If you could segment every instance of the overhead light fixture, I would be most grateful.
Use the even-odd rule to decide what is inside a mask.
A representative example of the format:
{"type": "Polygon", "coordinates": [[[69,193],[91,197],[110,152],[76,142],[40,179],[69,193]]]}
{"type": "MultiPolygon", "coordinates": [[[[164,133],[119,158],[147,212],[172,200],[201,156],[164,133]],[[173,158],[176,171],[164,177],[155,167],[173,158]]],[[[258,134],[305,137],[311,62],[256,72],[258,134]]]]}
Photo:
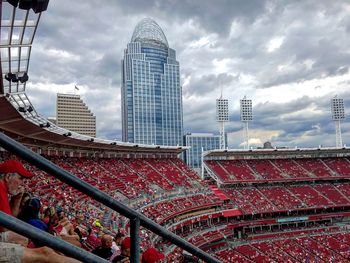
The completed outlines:
{"type": "Polygon", "coordinates": [[[42,128],[47,127],[45,128],[49,128],[51,126],[49,122],[48,122],[44,124],[42,123],[41,122],[39,126],[42,128]]]}
{"type": "Polygon", "coordinates": [[[23,83],[29,80],[29,77],[27,73],[26,72],[20,77],[18,77],[18,80],[22,83],[23,83]]]}
{"type": "Polygon", "coordinates": [[[18,4],[19,9],[28,10],[32,8],[33,6],[33,0],[20,0],[19,5],[18,4]]]}
{"type": "Polygon", "coordinates": [[[68,133],[63,134],[63,136],[68,137],[69,137],[73,134],[70,132],[66,132],[68,133]]]}
{"type": "Polygon", "coordinates": [[[18,111],[20,112],[24,112],[22,113],[26,112],[26,111],[25,107],[21,106],[19,108],[18,106],[18,111]]]}
{"type": "Polygon", "coordinates": [[[47,10],[48,5],[49,1],[50,0],[37,0],[35,1],[34,2],[32,8],[35,13],[39,13],[47,10]]]}
{"type": "Polygon", "coordinates": [[[28,10],[32,8],[35,13],[39,13],[47,10],[48,4],[49,4],[49,0],[7,0],[12,6],[17,7],[24,10],[28,10]]]}
{"type": "Polygon", "coordinates": [[[31,105],[27,107],[27,110],[29,113],[33,111],[33,107],[31,105]]]}
{"type": "Polygon", "coordinates": [[[13,82],[18,82],[18,79],[16,74],[12,73],[8,73],[5,75],[5,79],[8,81],[13,82]]]}
{"type": "Polygon", "coordinates": [[[18,5],[19,0],[8,0],[7,2],[11,4],[12,6],[17,7],[18,5]]]}

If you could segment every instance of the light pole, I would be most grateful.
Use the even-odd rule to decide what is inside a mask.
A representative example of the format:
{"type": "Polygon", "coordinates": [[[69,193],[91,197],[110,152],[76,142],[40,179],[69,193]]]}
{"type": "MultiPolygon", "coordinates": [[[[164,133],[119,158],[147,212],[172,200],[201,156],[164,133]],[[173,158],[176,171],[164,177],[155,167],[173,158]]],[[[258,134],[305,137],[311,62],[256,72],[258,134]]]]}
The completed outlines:
{"type": "Polygon", "coordinates": [[[331,104],[332,120],[333,120],[335,124],[336,138],[336,147],[340,148],[343,147],[343,144],[341,132],[341,120],[342,122],[345,118],[344,104],[343,99],[339,98],[336,95],[335,97],[331,99],[331,104]]]}
{"type": "Polygon", "coordinates": [[[228,101],[227,99],[223,99],[221,94],[221,97],[218,99],[216,99],[216,119],[219,124],[220,128],[220,149],[224,149],[226,148],[225,135],[225,122],[227,122],[229,121],[228,110],[228,101]]]}
{"type": "Polygon", "coordinates": [[[244,148],[247,149],[249,149],[249,136],[248,123],[253,120],[252,113],[252,100],[246,99],[246,96],[244,96],[244,98],[240,100],[240,117],[242,122],[244,126],[244,139],[246,143],[244,144],[244,148]]]}

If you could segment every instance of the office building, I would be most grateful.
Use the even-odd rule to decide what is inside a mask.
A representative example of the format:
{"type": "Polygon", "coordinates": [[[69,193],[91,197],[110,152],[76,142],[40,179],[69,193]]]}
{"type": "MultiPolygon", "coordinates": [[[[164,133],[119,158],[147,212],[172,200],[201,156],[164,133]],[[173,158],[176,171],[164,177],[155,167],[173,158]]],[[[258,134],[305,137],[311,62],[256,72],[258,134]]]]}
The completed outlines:
{"type": "Polygon", "coordinates": [[[57,126],[76,132],[80,134],[96,137],[96,118],[83,101],[80,97],[80,95],[66,94],[57,94],[56,122],[57,126]]]}
{"type": "Polygon", "coordinates": [[[221,137],[220,135],[215,135],[211,133],[189,133],[184,136],[185,146],[190,146],[191,148],[187,150],[185,156],[186,164],[200,174],[201,173],[202,163],[201,157],[202,151],[212,150],[216,149],[220,149],[220,145],[221,137]]]}
{"type": "Polygon", "coordinates": [[[151,19],[147,18],[138,23],[134,31],[130,42],[124,52],[124,57],[122,61],[122,87],[121,91],[122,109],[122,140],[126,142],[172,146],[182,145],[183,138],[182,88],[180,85],[180,70],[178,61],[176,61],[176,52],[169,47],[167,40],[160,26],[151,19]]]}

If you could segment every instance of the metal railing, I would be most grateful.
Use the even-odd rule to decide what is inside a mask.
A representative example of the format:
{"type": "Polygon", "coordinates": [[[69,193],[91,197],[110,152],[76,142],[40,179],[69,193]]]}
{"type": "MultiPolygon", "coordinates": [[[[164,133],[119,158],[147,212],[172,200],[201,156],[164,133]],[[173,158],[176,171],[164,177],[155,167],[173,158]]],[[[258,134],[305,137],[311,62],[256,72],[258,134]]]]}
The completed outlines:
{"type": "MultiPolygon", "coordinates": [[[[130,263],[138,263],[140,259],[140,251],[139,246],[140,242],[139,231],[140,226],[142,226],[195,256],[209,263],[217,263],[221,262],[200,249],[157,224],[140,213],[132,209],[112,198],[107,194],[94,187],[86,182],[71,174],[49,161],[40,155],[33,152],[24,146],[2,133],[0,133],[0,146],[23,159],[45,172],[53,176],[76,189],[89,196],[93,199],[130,219],[131,254],[130,263]]],[[[36,235],[31,227],[27,224],[13,218],[9,219],[9,216],[0,213],[0,225],[31,238],[34,238],[47,246],[51,246],[61,252],[78,259],[82,260],[85,256],[88,252],[78,250],[78,248],[67,247],[67,243],[61,240],[52,241],[55,238],[41,231],[36,231],[36,235]]],[[[83,260],[89,262],[98,262],[95,260],[83,260]]]]}
{"type": "Polygon", "coordinates": [[[109,261],[103,259],[80,248],[73,246],[69,243],[61,239],[57,238],[46,232],[38,230],[38,228],[32,226],[14,217],[8,215],[0,210],[0,225],[8,229],[27,237],[33,241],[38,243],[47,245],[47,246],[64,253],[64,254],[68,256],[73,257],[84,262],[98,262],[105,263],[109,261]]]}

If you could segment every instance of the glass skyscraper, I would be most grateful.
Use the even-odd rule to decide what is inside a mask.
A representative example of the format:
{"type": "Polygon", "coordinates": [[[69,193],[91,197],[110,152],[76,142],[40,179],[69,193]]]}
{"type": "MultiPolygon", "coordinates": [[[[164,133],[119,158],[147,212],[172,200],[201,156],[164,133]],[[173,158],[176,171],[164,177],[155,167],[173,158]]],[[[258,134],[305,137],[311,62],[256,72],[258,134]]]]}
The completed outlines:
{"type": "Polygon", "coordinates": [[[121,91],[122,109],[122,131],[123,141],[128,142],[147,144],[165,145],[170,146],[182,145],[183,127],[182,94],[182,89],[180,82],[179,64],[176,60],[176,52],[169,47],[167,40],[162,30],[154,20],[147,18],[138,23],[133,33],[131,40],[124,52],[124,57],[122,61],[122,87],[121,91]]]}

